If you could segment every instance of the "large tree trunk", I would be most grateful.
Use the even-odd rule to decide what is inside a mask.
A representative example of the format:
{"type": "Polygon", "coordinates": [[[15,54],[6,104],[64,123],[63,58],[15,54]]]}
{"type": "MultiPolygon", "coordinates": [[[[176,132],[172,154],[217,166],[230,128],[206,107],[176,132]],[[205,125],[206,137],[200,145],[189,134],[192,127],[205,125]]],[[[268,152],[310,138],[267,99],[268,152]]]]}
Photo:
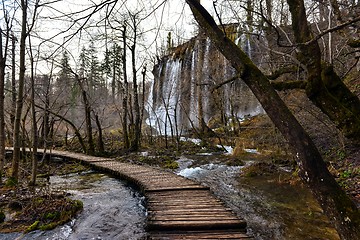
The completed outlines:
{"type": "Polygon", "coordinates": [[[300,52],[298,56],[299,61],[305,65],[308,73],[306,91],[307,95],[311,101],[325,113],[347,137],[360,144],[360,99],[348,89],[341,80],[339,76],[335,73],[332,67],[325,64],[321,66],[321,52],[317,41],[312,41],[312,36],[308,24],[303,0],[288,0],[289,9],[292,15],[292,26],[296,42],[298,43],[300,52]]]}
{"type": "Polygon", "coordinates": [[[38,163],[37,155],[38,141],[38,133],[36,116],[35,103],[35,85],[34,66],[34,62],[31,45],[30,39],[29,37],[30,52],[31,60],[30,58],[31,64],[31,110],[32,130],[32,148],[33,146],[32,155],[32,163],[31,178],[29,184],[33,186],[35,186],[36,182],[38,163]]]}
{"type": "Polygon", "coordinates": [[[360,212],[354,203],[339,186],[333,177],[329,172],[319,152],[308,135],[275,91],[266,77],[253,63],[242,50],[237,47],[233,42],[229,40],[219,28],[213,19],[197,0],[187,0],[197,21],[205,32],[212,40],[240,75],[240,77],[249,87],[257,98],[268,115],[280,131],[291,146],[300,170],[299,174],[301,178],[309,187],[331,222],[333,223],[339,234],[344,239],[360,239],[360,212]]]}
{"type": "Polygon", "coordinates": [[[25,53],[26,49],[27,27],[27,12],[28,4],[27,0],[21,0],[22,18],[20,45],[20,55],[19,66],[20,68],[18,86],[18,91],[16,105],[16,109],[14,125],[13,140],[13,147],[14,147],[12,163],[12,170],[11,174],[12,180],[16,182],[18,181],[20,152],[21,142],[21,136],[20,132],[21,122],[21,117],[23,105],[23,101],[25,74],[25,53]]]}
{"type": "Polygon", "coordinates": [[[11,62],[11,83],[12,89],[11,94],[12,98],[11,104],[10,117],[12,132],[14,129],[15,118],[16,106],[17,91],[16,88],[16,50],[16,38],[13,34],[12,36],[12,44],[11,55],[12,59],[11,62]]]}
{"type": "Polygon", "coordinates": [[[140,138],[141,134],[140,123],[140,110],[139,101],[138,88],[137,79],[136,72],[137,74],[136,68],[136,64],[135,60],[136,54],[135,50],[136,38],[136,31],[135,34],[133,41],[135,42],[131,48],[132,61],[133,81],[133,91],[134,97],[133,101],[135,114],[135,118],[133,132],[132,137],[133,137],[131,145],[131,151],[136,151],[139,149],[140,145],[140,138]]]}
{"type": "Polygon", "coordinates": [[[3,172],[5,159],[5,133],[4,108],[4,93],[5,77],[6,57],[6,48],[5,46],[5,51],[3,51],[2,33],[2,29],[0,27],[0,183],[2,183],[3,172]]]}
{"type": "Polygon", "coordinates": [[[128,104],[128,84],[127,77],[126,58],[126,47],[127,49],[126,40],[126,27],[124,24],[122,32],[123,44],[123,53],[122,57],[123,67],[123,72],[124,82],[122,91],[123,93],[122,105],[123,111],[122,127],[123,129],[124,147],[125,149],[129,149],[130,145],[127,127],[128,123],[127,124],[128,104]]]}

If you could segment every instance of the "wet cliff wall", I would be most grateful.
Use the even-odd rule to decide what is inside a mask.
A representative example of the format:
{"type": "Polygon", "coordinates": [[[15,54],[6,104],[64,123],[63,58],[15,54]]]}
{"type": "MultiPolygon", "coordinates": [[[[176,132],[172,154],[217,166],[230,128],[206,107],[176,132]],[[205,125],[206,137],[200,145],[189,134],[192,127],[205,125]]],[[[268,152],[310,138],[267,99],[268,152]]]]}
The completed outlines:
{"type": "MultiPolygon", "coordinates": [[[[221,124],[227,124],[235,118],[239,119],[249,116],[257,115],[263,111],[257,100],[242,80],[238,79],[216,88],[220,84],[236,76],[236,72],[208,38],[200,34],[184,44],[172,49],[169,54],[160,59],[153,69],[154,81],[150,91],[150,106],[148,110],[150,117],[146,122],[159,130],[161,134],[168,134],[175,129],[175,125],[178,131],[184,132],[194,127],[199,127],[202,121],[212,128],[219,126],[221,124]]],[[[251,56],[251,49],[245,40],[244,44],[244,48],[251,56]]]]}

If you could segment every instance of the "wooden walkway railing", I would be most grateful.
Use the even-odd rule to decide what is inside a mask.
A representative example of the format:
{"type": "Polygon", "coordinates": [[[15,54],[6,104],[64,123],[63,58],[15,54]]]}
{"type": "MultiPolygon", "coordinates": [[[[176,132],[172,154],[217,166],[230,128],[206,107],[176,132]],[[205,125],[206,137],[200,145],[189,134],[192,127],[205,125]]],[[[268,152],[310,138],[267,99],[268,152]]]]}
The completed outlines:
{"type": "Polygon", "coordinates": [[[218,199],[211,193],[209,188],[201,185],[193,181],[169,172],[159,169],[151,167],[118,162],[112,159],[90,156],[84,154],[53,150],[51,156],[80,161],[102,171],[110,173],[137,185],[146,197],[147,209],[148,213],[147,220],[147,230],[149,234],[148,239],[249,239],[253,238],[245,234],[246,230],[246,222],[238,217],[218,199]]]}

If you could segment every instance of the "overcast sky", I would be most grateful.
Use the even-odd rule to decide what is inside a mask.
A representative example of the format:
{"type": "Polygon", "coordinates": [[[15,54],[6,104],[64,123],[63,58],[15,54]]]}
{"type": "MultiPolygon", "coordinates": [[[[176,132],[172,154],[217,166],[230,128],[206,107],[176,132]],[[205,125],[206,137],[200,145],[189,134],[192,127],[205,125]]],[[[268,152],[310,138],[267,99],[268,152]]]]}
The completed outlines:
{"type": "MultiPolygon", "coordinates": [[[[76,61],[79,53],[83,45],[88,46],[90,39],[101,35],[105,30],[104,24],[98,21],[105,13],[107,8],[104,8],[92,17],[86,24],[93,26],[77,33],[70,41],[68,38],[78,31],[79,27],[85,22],[85,19],[80,20],[73,26],[75,19],[80,19],[95,10],[91,7],[95,3],[105,2],[110,0],[63,0],[60,2],[54,3],[49,6],[41,9],[40,18],[37,23],[35,30],[42,39],[50,39],[52,40],[42,44],[41,49],[41,55],[48,55],[57,50],[56,54],[60,55],[59,46],[64,43],[67,50],[71,53],[76,61]],[[64,14],[80,12],[85,9],[89,9],[86,11],[73,16],[64,18],[64,14]],[[62,31],[69,30],[66,32],[62,31]]],[[[193,17],[189,8],[185,1],[169,0],[162,4],[163,0],[157,0],[125,1],[119,0],[112,12],[119,15],[127,9],[131,11],[138,11],[142,8],[142,17],[148,16],[142,21],[140,26],[146,34],[144,37],[144,43],[147,48],[142,50],[148,52],[145,54],[156,54],[156,50],[166,41],[166,37],[169,31],[171,31],[175,44],[179,42],[183,42],[192,37],[196,32],[196,26],[194,23],[193,17]]],[[[213,8],[211,0],[201,0],[202,3],[211,13],[213,8]]],[[[39,43],[41,41],[34,38],[33,42],[39,43]]],[[[120,34],[119,30],[113,34],[120,34]]],[[[41,71],[47,71],[46,69],[41,71]]]]}

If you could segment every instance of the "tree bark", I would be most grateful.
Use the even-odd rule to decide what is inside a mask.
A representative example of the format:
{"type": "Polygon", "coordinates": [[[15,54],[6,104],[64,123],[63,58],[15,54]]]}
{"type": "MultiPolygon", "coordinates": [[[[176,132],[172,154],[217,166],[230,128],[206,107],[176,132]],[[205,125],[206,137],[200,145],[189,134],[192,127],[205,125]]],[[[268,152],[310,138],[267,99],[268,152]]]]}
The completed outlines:
{"type": "Polygon", "coordinates": [[[31,70],[31,112],[32,132],[32,161],[31,178],[29,184],[33,186],[35,186],[36,182],[38,163],[37,153],[38,143],[38,133],[36,116],[35,103],[35,85],[34,66],[34,62],[30,38],[29,39],[30,52],[31,70]]]}
{"type": "Polygon", "coordinates": [[[303,0],[287,0],[292,17],[292,26],[296,42],[298,43],[300,52],[297,57],[306,67],[308,71],[306,92],[309,99],[329,117],[344,134],[347,137],[355,142],[360,144],[360,100],[356,95],[349,91],[340,78],[333,70],[332,66],[321,65],[321,52],[317,41],[312,41],[312,35],[309,28],[303,0]],[[304,44],[308,42],[310,44],[304,44]]]}
{"type": "Polygon", "coordinates": [[[123,72],[124,82],[122,92],[123,90],[123,97],[122,102],[123,114],[122,125],[123,129],[124,147],[125,149],[129,149],[130,145],[127,127],[128,123],[127,124],[128,104],[128,83],[127,78],[126,59],[126,47],[127,49],[126,40],[127,36],[126,35],[126,25],[124,25],[123,28],[122,32],[123,48],[122,63],[123,61],[123,72]]]}
{"type": "Polygon", "coordinates": [[[331,222],[333,223],[339,234],[344,239],[359,239],[360,235],[360,212],[353,201],[346,194],[337,183],[328,170],[319,152],[308,135],[275,91],[266,77],[253,63],[242,50],[237,47],[233,42],[226,38],[213,19],[197,0],[187,0],[196,19],[199,24],[240,75],[241,79],[247,84],[257,98],[268,115],[288,142],[292,149],[300,170],[299,175],[301,178],[309,187],[331,222]]]}
{"type": "Polygon", "coordinates": [[[134,131],[132,135],[133,137],[131,145],[131,149],[132,151],[136,151],[139,149],[140,145],[140,138],[141,134],[140,123],[140,110],[139,101],[138,88],[137,79],[136,72],[137,74],[136,68],[136,64],[135,59],[136,55],[135,49],[136,45],[136,29],[134,29],[135,33],[134,34],[134,40],[133,38],[134,43],[132,47],[131,48],[132,61],[133,81],[133,91],[134,97],[133,101],[135,114],[134,128],[133,131],[134,131]]]}
{"type": "Polygon", "coordinates": [[[98,144],[97,143],[98,147],[99,154],[104,154],[105,150],[103,139],[103,137],[101,125],[99,118],[97,114],[95,114],[95,119],[98,130],[98,142],[97,140],[98,144]]]}
{"type": "Polygon", "coordinates": [[[18,182],[19,166],[21,139],[20,129],[21,125],[21,117],[23,105],[23,101],[25,74],[26,67],[25,66],[26,39],[28,34],[27,31],[27,16],[28,0],[21,0],[22,18],[21,28],[20,49],[20,55],[19,66],[20,68],[18,86],[18,91],[16,105],[15,119],[14,123],[13,142],[14,150],[13,152],[11,178],[12,176],[13,181],[18,182]]]}
{"type": "Polygon", "coordinates": [[[12,47],[11,51],[12,61],[11,67],[12,69],[11,78],[12,94],[11,92],[12,99],[11,104],[10,117],[12,132],[14,129],[15,118],[16,106],[17,91],[16,88],[16,61],[15,57],[16,51],[15,53],[16,47],[16,38],[13,34],[12,37],[12,47]]]}
{"type": "Polygon", "coordinates": [[[91,107],[90,103],[88,99],[87,93],[78,75],[76,74],[75,73],[75,78],[80,88],[82,96],[83,104],[84,104],[85,116],[86,128],[86,132],[88,140],[88,147],[86,153],[90,155],[94,155],[95,153],[95,147],[93,139],[92,127],[91,114],[91,107]]]}
{"type": "Polygon", "coordinates": [[[5,115],[4,108],[4,93],[5,77],[6,57],[6,53],[7,45],[3,46],[2,35],[2,30],[0,27],[0,183],[2,183],[4,165],[5,161],[5,128],[4,113],[5,115]],[[5,51],[3,51],[3,47],[5,47],[5,51]]]}

